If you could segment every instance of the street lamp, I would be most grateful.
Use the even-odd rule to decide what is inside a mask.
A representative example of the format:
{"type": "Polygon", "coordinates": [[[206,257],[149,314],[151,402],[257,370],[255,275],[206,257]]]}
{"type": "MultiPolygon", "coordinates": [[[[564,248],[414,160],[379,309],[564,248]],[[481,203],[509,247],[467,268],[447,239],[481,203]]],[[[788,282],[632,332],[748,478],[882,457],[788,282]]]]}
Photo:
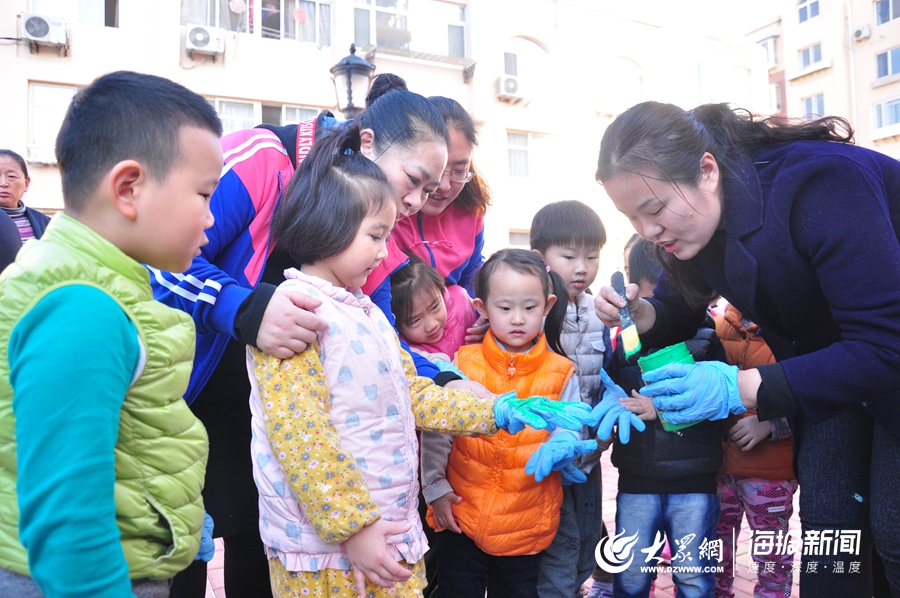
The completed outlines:
{"type": "Polygon", "coordinates": [[[343,113],[346,118],[355,118],[365,109],[364,100],[368,90],[371,76],[376,66],[355,55],[356,51],[355,43],[350,45],[350,54],[342,59],[329,70],[332,74],[337,98],[338,110],[343,113]]]}

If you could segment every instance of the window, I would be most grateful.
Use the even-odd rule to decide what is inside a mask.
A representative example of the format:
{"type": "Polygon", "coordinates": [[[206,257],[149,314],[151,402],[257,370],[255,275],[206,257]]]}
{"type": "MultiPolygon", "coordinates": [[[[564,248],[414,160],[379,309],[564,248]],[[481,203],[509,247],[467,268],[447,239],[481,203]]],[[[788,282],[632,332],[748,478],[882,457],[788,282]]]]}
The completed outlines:
{"type": "Polygon", "coordinates": [[[824,94],[819,94],[802,99],[803,105],[803,113],[806,119],[814,119],[825,115],[824,104],[824,94]]]}
{"type": "Polygon", "coordinates": [[[281,106],[276,106],[262,105],[262,122],[267,124],[278,125],[285,125],[296,124],[316,117],[319,113],[319,109],[285,105],[281,106]]]}
{"type": "Polygon", "coordinates": [[[781,104],[781,85],[778,83],[772,83],[768,85],[769,97],[769,113],[780,113],[782,107],[781,104]]]}
{"type": "Polygon", "coordinates": [[[509,247],[530,250],[531,248],[530,230],[510,229],[508,234],[509,236],[509,247]]]}
{"type": "Polygon", "coordinates": [[[331,41],[331,4],[314,0],[277,0],[273,1],[264,1],[262,7],[262,24],[261,29],[263,37],[275,39],[288,39],[317,44],[321,46],[329,46],[331,41]]]}
{"type": "Polygon", "coordinates": [[[777,66],[776,41],[777,37],[773,36],[759,42],[757,43],[764,48],[766,52],[767,62],[767,68],[772,68],[777,66]]]}
{"type": "Polygon", "coordinates": [[[78,0],[79,23],[90,23],[112,27],[118,27],[118,0],[78,0]]]}
{"type": "Polygon", "coordinates": [[[900,46],[876,55],[877,69],[877,77],[880,78],[900,73],[900,46]]]}
{"type": "Polygon", "coordinates": [[[554,170],[553,165],[555,161],[553,157],[553,149],[555,138],[551,136],[529,133],[512,132],[507,131],[509,176],[515,178],[529,178],[534,179],[547,177],[549,172],[554,170]]]}
{"type": "Polygon", "coordinates": [[[818,0],[801,0],[798,11],[799,13],[799,22],[802,23],[819,15],[819,7],[818,0]]]}
{"type": "Polygon", "coordinates": [[[465,7],[455,3],[438,0],[356,0],[354,11],[354,43],[361,48],[371,44],[442,56],[465,57],[465,7]]]}
{"type": "Polygon", "coordinates": [[[532,97],[551,78],[549,54],[539,45],[533,41],[517,37],[507,41],[503,48],[504,74],[516,77],[518,82],[517,95],[524,97],[532,97]]]}
{"type": "Polygon", "coordinates": [[[876,10],[876,25],[881,25],[900,17],[900,0],[879,0],[875,2],[876,10]]]}
{"type": "Polygon", "coordinates": [[[255,104],[251,102],[244,102],[231,100],[215,99],[209,99],[210,104],[215,108],[222,122],[223,128],[223,136],[236,131],[252,128],[256,125],[257,117],[255,113],[255,104]]]}
{"type": "Polygon", "coordinates": [[[900,98],[897,98],[874,105],[875,119],[875,128],[879,129],[896,125],[900,125],[900,98]]]}
{"type": "Polygon", "coordinates": [[[250,19],[252,6],[252,0],[248,6],[248,0],[181,0],[181,25],[193,24],[219,28],[231,31],[248,33],[252,32],[252,23],[250,19]]]}
{"type": "Polygon", "coordinates": [[[805,69],[816,63],[821,62],[822,59],[821,44],[816,44],[800,51],[801,59],[801,68],[805,69]]]}
{"type": "Polygon", "coordinates": [[[55,147],[56,138],[69,105],[78,88],[73,87],[39,84],[32,84],[31,89],[31,121],[29,146],[46,149],[52,152],[55,147]]]}

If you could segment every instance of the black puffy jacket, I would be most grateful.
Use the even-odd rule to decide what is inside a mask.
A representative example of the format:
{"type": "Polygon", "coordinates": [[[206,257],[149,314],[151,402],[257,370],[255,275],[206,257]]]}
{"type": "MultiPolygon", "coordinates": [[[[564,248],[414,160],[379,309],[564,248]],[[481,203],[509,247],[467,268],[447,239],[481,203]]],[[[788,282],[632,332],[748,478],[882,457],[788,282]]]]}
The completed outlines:
{"type": "MultiPolygon", "coordinates": [[[[634,494],[716,493],[716,475],[722,463],[721,434],[721,422],[708,421],[673,432],[664,431],[658,418],[647,423],[647,428],[643,433],[632,429],[629,444],[623,444],[616,438],[611,462],[619,469],[619,491],[634,494]]],[[[644,355],[650,354],[659,349],[645,349],[626,360],[619,340],[609,374],[628,394],[643,385],[637,360],[644,355]]],[[[715,333],[714,322],[710,318],[700,328],[694,338],[686,342],[695,361],[725,361],[725,350],[715,333]]]]}

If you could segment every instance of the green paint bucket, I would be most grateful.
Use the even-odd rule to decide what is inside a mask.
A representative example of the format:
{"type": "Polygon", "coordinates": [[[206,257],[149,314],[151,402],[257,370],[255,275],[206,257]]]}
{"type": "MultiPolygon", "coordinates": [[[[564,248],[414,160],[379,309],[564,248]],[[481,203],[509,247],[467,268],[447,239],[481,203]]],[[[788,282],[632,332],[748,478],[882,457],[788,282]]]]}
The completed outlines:
{"type": "MultiPolygon", "coordinates": [[[[685,343],[681,342],[640,358],[638,362],[641,369],[642,373],[647,373],[669,364],[694,364],[695,362],[685,343]]],[[[672,424],[666,421],[664,416],[664,412],[657,412],[663,429],[667,431],[674,431],[689,427],[701,422],[702,420],[681,424],[672,424]]]]}

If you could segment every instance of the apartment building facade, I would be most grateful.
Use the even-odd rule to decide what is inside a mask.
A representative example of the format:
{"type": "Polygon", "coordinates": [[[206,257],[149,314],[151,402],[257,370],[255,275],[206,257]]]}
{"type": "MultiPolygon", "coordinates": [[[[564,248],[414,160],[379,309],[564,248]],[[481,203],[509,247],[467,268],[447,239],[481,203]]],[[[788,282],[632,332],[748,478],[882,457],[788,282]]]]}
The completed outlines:
{"type": "Polygon", "coordinates": [[[474,116],[482,131],[474,160],[494,190],[494,202],[486,219],[486,253],[511,245],[527,245],[531,217],[544,203],[576,198],[594,207],[608,227],[610,249],[603,254],[601,276],[621,266],[621,247],[632,232],[593,178],[601,134],[614,115],[637,102],[650,99],[675,103],[687,108],[709,101],[729,101],[760,111],[767,107],[765,52],[752,40],[687,32],[638,7],[604,0],[197,0],[146,2],[135,0],[0,0],[0,69],[4,74],[4,119],[0,119],[0,144],[27,156],[33,180],[25,202],[50,212],[63,206],[52,148],[64,111],[76,89],[106,72],[125,68],[168,77],[207,97],[219,112],[227,132],[266,122],[284,124],[301,121],[324,109],[336,111],[336,96],[329,69],[347,54],[351,42],[381,72],[397,72],[418,94],[452,96],[474,116]],[[56,45],[36,42],[39,33],[60,40],[56,45]]]}
{"type": "Polygon", "coordinates": [[[782,3],[781,17],[748,34],[748,38],[767,49],[771,98],[780,97],[782,105],[771,100],[767,112],[801,118],[813,115],[838,115],[847,118],[855,130],[857,143],[900,159],[900,0],[790,0],[782,3]]]}

